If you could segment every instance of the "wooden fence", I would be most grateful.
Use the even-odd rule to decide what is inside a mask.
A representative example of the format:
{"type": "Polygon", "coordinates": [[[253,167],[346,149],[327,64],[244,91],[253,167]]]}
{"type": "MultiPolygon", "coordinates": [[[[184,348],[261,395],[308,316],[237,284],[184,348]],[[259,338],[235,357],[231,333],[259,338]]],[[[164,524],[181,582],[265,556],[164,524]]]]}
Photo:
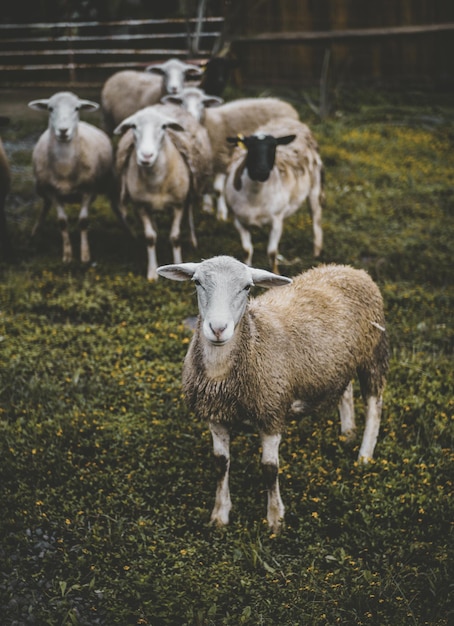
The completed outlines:
{"type": "MultiPolygon", "coordinates": [[[[401,83],[406,80],[414,80],[422,85],[437,82],[454,88],[454,22],[395,25],[381,21],[385,25],[365,27],[375,17],[365,10],[362,21],[358,22],[357,13],[346,14],[322,12],[319,4],[311,4],[306,0],[295,2],[257,2],[243,0],[248,10],[239,14],[240,19],[229,35],[231,50],[239,62],[238,77],[242,85],[305,87],[320,80],[325,62],[329,57],[329,75],[332,82],[366,80],[401,83]],[[356,16],[355,28],[350,27],[352,14],[356,16]],[[327,30],[319,30],[324,23],[327,30]]],[[[225,32],[225,25],[232,27],[232,21],[226,16],[197,19],[149,19],[102,22],[69,22],[22,24],[0,24],[0,86],[19,85],[102,84],[106,78],[119,69],[141,69],[154,62],[172,57],[194,61],[209,58],[225,32]]],[[[383,6],[394,8],[400,3],[387,2],[383,6]]],[[[351,5],[343,1],[344,8],[351,5]]]]}
{"type": "Polygon", "coordinates": [[[107,22],[69,22],[18,24],[0,24],[0,85],[59,84],[101,83],[115,71],[122,69],[142,69],[151,63],[171,57],[194,60],[209,58],[222,29],[223,17],[209,17],[201,21],[178,19],[156,20],[127,20],[107,22]]]}

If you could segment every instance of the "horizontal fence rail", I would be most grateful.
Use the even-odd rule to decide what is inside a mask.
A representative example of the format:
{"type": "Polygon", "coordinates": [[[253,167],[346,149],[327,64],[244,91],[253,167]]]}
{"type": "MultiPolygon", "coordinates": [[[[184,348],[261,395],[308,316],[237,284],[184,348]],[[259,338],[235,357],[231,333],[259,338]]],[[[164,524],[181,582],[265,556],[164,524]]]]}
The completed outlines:
{"type": "Polygon", "coordinates": [[[100,82],[114,71],[122,69],[143,69],[154,62],[168,58],[195,59],[209,58],[222,32],[223,18],[211,17],[203,19],[200,25],[196,19],[140,20],[126,20],[106,22],[65,22],[22,24],[0,24],[0,84],[52,82],[100,82]]]}
{"type": "Polygon", "coordinates": [[[336,30],[328,31],[280,32],[272,32],[262,33],[251,36],[236,37],[233,43],[292,43],[316,41],[338,41],[352,39],[361,39],[368,38],[372,39],[384,37],[409,36],[432,33],[437,33],[454,31],[454,23],[443,23],[441,24],[434,24],[410,26],[357,29],[336,30]]]}

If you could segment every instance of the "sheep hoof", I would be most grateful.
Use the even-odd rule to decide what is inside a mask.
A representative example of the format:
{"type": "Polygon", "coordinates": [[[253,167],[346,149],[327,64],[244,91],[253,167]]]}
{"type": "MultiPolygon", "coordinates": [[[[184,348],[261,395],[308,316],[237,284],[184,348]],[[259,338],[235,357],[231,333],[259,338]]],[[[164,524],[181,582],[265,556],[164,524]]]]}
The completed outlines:
{"type": "Polygon", "coordinates": [[[278,535],[283,531],[284,527],[284,522],[282,518],[278,519],[280,520],[270,522],[268,519],[268,523],[269,529],[272,535],[278,535]]]}
{"type": "Polygon", "coordinates": [[[341,434],[341,440],[346,444],[348,445],[353,443],[356,439],[356,430],[354,429],[349,429],[341,434]]]}
{"type": "Polygon", "coordinates": [[[225,528],[228,524],[228,519],[226,520],[222,519],[221,517],[217,516],[216,517],[212,515],[210,521],[210,525],[215,527],[219,529],[225,528]]]}

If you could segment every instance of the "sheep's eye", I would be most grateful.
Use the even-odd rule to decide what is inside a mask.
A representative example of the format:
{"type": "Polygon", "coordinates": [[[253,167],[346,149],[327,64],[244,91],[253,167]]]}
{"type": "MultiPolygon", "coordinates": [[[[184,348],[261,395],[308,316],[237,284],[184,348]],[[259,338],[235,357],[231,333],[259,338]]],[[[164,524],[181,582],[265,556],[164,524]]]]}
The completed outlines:
{"type": "Polygon", "coordinates": [[[249,284],[244,287],[244,291],[249,292],[252,286],[253,285],[249,284]]]}
{"type": "Polygon", "coordinates": [[[53,107],[52,106],[48,106],[48,110],[49,112],[53,112],[53,107]]]}
{"type": "Polygon", "coordinates": [[[193,281],[196,286],[200,286],[201,284],[199,280],[198,279],[194,279],[194,281],[193,281]]]}

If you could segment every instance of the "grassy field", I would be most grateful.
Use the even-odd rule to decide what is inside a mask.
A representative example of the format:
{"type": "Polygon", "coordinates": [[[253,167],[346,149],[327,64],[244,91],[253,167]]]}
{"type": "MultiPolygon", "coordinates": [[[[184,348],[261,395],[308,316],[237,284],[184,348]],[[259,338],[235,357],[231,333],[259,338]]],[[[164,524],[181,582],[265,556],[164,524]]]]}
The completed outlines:
{"type": "MultiPolygon", "coordinates": [[[[216,483],[208,429],[186,410],[180,387],[182,361],[192,334],[184,321],[197,311],[192,287],[163,280],[151,285],[145,279],[145,246],[139,229],[136,243],[126,239],[103,197],[96,202],[90,222],[93,263],[88,267],[61,264],[61,242],[55,215],[50,216],[33,242],[29,234],[40,204],[34,194],[30,162],[32,146],[48,122],[25,106],[34,94],[4,95],[12,123],[1,133],[13,169],[13,189],[6,206],[16,259],[0,265],[0,611],[2,626],[45,625],[258,626],[351,626],[448,626],[453,618],[453,337],[454,94],[349,89],[332,95],[333,114],[322,122],[306,104],[303,92],[286,93],[315,132],[325,166],[324,262],[344,262],[368,270],[384,294],[391,349],[390,371],[375,461],[365,468],[356,465],[357,445],[347,449],[340,440],[337,412],[320,419],[290,420],[281,447],[281,489],[287,510],[286,527],[279,536],[270,535],[265,522],[265,494],[261,480],[258,436],[249,426],[233,440],[231,483],[233,507],[231,525],[221,532],[208,525],[216,483]]],[[[313,265],[310,215],[306,207],[287,222],[281,242],[282,273],[291,276],[313,265]]],[[[199,250],[185,246],[184,260],[197,260],[221,253],[243,257],[233,223],[218,223],[213,215],[197,214],[199,250]]],[[[255,266],[267,268],[266,233],[256,233],[255,266]]],[[[162,221],[159,263],[172,262],[166,240],[169,222],[162,221]]],[[[77,246],[77,212],[73,210],[70,220],[77,246]]],[[[358,420],[362,426],[362,406],[358,399],[358,420]]]]}

